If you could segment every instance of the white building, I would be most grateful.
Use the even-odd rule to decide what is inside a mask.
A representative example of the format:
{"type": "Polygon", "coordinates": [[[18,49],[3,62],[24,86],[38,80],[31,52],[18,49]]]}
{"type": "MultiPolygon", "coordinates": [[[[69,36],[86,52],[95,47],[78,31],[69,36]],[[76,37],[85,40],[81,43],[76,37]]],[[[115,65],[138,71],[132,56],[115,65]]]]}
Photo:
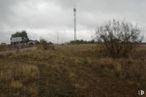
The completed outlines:
{"type": "Polygon", "coordinates": [[[13,37],[9,40],[11,40],[11,44],[14,45],[20,44],[24,44],[28,42],[26,38],[20,37],[13,37]]]}

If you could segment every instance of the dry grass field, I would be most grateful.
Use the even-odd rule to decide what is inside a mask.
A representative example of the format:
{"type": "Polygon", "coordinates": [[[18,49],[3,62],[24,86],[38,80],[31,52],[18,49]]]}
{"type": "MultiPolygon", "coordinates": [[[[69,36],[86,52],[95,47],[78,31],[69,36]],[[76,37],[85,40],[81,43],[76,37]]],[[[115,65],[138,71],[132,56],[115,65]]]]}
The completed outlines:
{"type": "Polygon", "coordinates": [[[139,89],[146,90],[146,46],[143,45],[138,47],[135,51],[132,52],[129,58],[123,58],[113,59],[107,56],[98,45],[90,44],[80,44],[78,45],[56,45],[54,50],[50,49],[46,50],[38,49],[37,48],[32,50],[20,51],[13,53],[0,54],[0,97],[138,97],[137,92],[139,89]]]}

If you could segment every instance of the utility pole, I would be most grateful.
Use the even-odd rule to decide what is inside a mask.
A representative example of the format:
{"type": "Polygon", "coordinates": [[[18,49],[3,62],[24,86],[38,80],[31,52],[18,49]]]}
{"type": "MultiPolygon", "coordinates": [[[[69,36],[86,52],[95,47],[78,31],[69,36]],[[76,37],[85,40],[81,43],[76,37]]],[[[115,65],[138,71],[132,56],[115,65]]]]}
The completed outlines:
{"type": "Polygon", "coordinates": [[[59,44],[59,32],[57,32],[57,44],[59,44]]]}
{"type": "Polygon", "coordinates": [[[73,8],[74,16],[74,40],[75,42],[77,38],[76,35],[76,10],[77,12],[76,8],[73,8]]]}

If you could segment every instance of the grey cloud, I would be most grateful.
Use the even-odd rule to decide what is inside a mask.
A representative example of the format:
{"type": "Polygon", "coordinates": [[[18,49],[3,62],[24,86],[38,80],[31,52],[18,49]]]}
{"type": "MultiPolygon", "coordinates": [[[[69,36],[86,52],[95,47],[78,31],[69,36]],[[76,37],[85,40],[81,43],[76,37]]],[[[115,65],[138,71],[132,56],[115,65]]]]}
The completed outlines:
{"type": "MultiPolygon", "coordinates": [[[[29,32],[29,36],[32,38],[38,39],[42,37],[46,38],[48,40],[56,42],[56,32],[60,32],[60,38],[62,33],[63,34],[61,40],[63,41],[67,41],[73,39],[73,7],[77,7],[77,28],[78,38],[81,39],[90,39],[90,37],[94,34],[90,32],[92,32],[96,29],[97,25],[99,25],[106,21],[110,20],[114,18],[120,20],[126,19],[127,21],[134,22],[146,28],[146,12],[145,14],[146,5],[145,7],[146,1],[144,0],[0,0],[0,32],[1,36],[0,38],[0,42],[3,41],[9,42],[9,36],[16,31],[21,30],[26,30],[29,32]]],[[[146,36],[145,32],[144,35],[146,36]]]]}

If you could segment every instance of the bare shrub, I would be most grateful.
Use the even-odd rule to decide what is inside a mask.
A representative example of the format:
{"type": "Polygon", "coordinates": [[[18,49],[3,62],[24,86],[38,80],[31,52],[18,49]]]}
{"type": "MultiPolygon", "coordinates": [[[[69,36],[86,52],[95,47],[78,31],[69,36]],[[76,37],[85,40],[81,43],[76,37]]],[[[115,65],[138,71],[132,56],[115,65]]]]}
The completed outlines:
{"type": "Polygon", "coordinates": [[[110,56],[114,58],[123,57],[127,57],[132,50],[142,41],[142,37],[140,35],[141,31],[139,27],[133,25],[133,24],[125,22],[121,22],[114,20],[104,25],[99,27],[96,33],[97,39],[99,42],[103,43],[104,47],[106,51],[109,55],[110,56]]]}

